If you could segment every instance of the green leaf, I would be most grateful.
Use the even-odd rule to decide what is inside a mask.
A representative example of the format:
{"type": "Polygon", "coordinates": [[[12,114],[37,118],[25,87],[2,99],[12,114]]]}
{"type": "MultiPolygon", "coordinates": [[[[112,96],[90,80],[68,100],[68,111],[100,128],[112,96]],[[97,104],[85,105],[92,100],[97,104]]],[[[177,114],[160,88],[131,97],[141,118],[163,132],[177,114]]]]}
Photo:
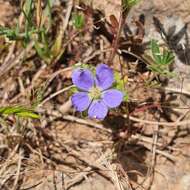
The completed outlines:
{"type": "Polygon", "coordinates": [[[129,93],[125,92],[123,100],[124,102],[128,102],[129,98],[128,94],[129,93]]]}
{"type": "Polygon", "coordinates": [[[72,94],[77,93],[75,92],[79,92],[78,91],[77,87],[72,87],[70,90],[72,94]]]}
{"type": "Polygon", "coordinates": [[[84,27],[85,23],[84,15],[82,14],[74,14],[72,21],[74,26],[75,26],[76,29],[82,29],[84,27]]]}
{"type": "Polygon", "coordinates": [[[31,14],[32,4],[33,3],[32,0],[26,0],[24,6],[24,12],[27,17],[28,19],[31,14]]]}
{"type": "Polygon", "coordinates": [[[42,20],[43,18],[42,22],[44,25],[46,19],[48,23],[46,28],[48,29],[45,31],[49,31],[47,30],[51,27],[52,23],[52,18],[51,11],[53,4],[54,0],[47,0],[47,4],[43,12],[43,16],[42,20]]]}
{"type": "Polygon", "coordinates": [[[159,62],[160,64],[162,60],[159,46],[156,40],[151,40],[150,45],[150,46],[152,53],[153,57],[155,60],[155,62],[159,64],[159,62]]]}
{"type": "Polygon", "coordinates": [[[17,33],[17,29],[11,29],[3,27],[0,27],[0,35],[4,35],[10,40],[16,40],[18,37],[17,33]]]}
{"type": "Polygon", "coordinates": [[[61,28],[60,31],[51,49],[51,54],[52,52],[53,57],[57,57],[60,53],[62,49],[62,45],[63,35],[63,31],[61,28]]]}
{"type": "Polygon", "coordinates": [[[30,29],[32,26],[32,14],[33,16],[32,11],[33,0],[26,0],[22,11],[23,11],[26,21],[25,24],[25,33],[28,33],[30,29]]]}
{"type": "Polygon", "coordinates": [[[36,113],[35,112],[35,111],[29,108],[28,108],[21,106],[8,106],[0,108],[0,115],[8,116],[13,115],[17,115],[15,116],[30,118],[34,119],[38,119],[41,117],[36,113]]]}
{"type": "Polygon", "coordinates": [[[167,65],[171,64],[172,61],[173,63],[174,57],[173,53],[168,51],[169,50],[164,49],[163,53],[163,57],[162,62],[163,64],[167,65]]]}
{"type": "Polygon", "coordinates": [[[173,62],[174,58],[174,57],[173,53],[166,49],[165,49],[161,52],[157,41],[155,40],[151,40],[150,44],[151,54],[152,52],[153,61],[148,67],[151,71],[157,74],[158,74],[170,77],[175,75],[169,71],[169,65],[173,62]]]}
{"type": "Polygon", "coordinates": [[[39,56],[48,63],[49,63],[51,54],[49,53],[42,43],[40,43],[36,41],[34,45],[35,48],[39,56]]]}
{"type": "Polygon", "coordinates": [[[124,101],[128,101],[128,92],[126,90],[125,85],[127,81],[123,79],[122,78],[120,73],[119,72],[115,72],[114,75],[115,83],[113,87],[118,90],[122,92],[123,92],[124,96],[123,102],[124,101]]]}
{"type": "Polygon", "coordinates": [[[122,5],[124,9],[129,9],[138,3],[140,0],[122,0],[122,5]]]}
{"type": "Polygon", "coordinates": [[[22,112],[15,114],[20,117],[29,118],[34,119],[38,119],[41,117],[39,115],[33,112],[22,112]]]}
{"type": "Polygon", "coordinates": [[[156,64],[168,65],[171,64],[172,60],[173,62],[174,57],[173,53],[169,51],[166,49],[165,48],[161,54],[159,46],[156,40],[151,40],[150,44],[150,48],[152,52],[152,55],[156,64]]]}

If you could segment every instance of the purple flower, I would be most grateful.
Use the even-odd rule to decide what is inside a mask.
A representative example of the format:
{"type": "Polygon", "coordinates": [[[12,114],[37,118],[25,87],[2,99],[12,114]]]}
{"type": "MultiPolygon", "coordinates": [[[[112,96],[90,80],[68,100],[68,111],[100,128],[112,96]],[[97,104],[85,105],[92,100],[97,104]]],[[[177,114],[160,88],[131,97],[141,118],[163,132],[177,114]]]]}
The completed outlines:
{"type": "Polygon", "coordinates": [[[76,110],[81,112],[84,111],[88,109],[88,114],[90,118],[103,119],[106,117],[109,108],[114,108],[120,105],[123,99],[123,94],[121,91],[114,89],[109,89],[112,87],[114,80],[114,75],[112,69],[107,66],[108,65],[103,64],[99,64],[96,69],[96,75],[94,76],[90,70],[86,69],[76,69],[72,74],[72,78],[73,84],[80,90],[71,97],[72,103],[76,110]]]}

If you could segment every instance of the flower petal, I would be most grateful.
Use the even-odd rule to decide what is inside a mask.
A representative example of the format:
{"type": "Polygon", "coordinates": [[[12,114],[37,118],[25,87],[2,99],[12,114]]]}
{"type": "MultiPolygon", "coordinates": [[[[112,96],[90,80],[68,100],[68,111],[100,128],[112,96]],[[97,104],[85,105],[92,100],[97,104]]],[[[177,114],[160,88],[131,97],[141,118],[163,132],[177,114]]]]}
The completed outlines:
{"type": "Polygon", "coordinates": [[[110,89],[112,90],[108,90],[104,92],[103,93],[102,98],[103,96],[103,100],[108,107],[110,108],[114,108],[120,105],[123,99],[123,93],[121,91],[114,89],[110,89]]]}
{"type": "Polygon", "coordinates": [[[105,118],[108,112],[108,108],[107,107],[104,103],[105,102],[98,100],[100,101],[93,101],[89,108],[88,113],[89,117],[92,118],[100,119],[101,120],[105,118]]]}
{"type": "Polygon", "coordinates": [[[104,64],[99,64],[96,69],[96,85],[102,89],[103,90],[107,89],[112,86],[112,85],[114,81],[114,77],[113,70],[111,68],[104,64]]]}
{"type": "Polygon", "coordinates": [[[90,70],[84,69],[76,69],[72,74],[72,80],[73,84],[77,86],[79,89],[87,91],[94,85],[94,79],[93,75],[90,70]]]}
{"type": "Polygon", "coordinates": [[[74,96],[73,94],[71,98],[72,104],[75,108],[76,110],[81,112],[87,109],[89,106],[91,102],[90,98],[89,98],[87,93],[85,92],[78,92],[74,94],[74,96]]]}

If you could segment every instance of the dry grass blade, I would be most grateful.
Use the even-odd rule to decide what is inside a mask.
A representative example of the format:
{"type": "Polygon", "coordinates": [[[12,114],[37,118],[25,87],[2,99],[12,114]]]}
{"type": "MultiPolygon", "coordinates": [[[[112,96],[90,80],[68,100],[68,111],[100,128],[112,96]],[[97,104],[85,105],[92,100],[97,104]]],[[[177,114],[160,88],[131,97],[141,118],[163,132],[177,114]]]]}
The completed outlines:
{"type": "Polygon", "coordinates": [[[109,129],[104,128],[102,124],[99,124],[92,121],[91,120],[81,119],[74,116],[68,115],[63,115],[62,118],[69,121],[74,122],[75,122],[86,125],[94,127],[103,131],[105,131],[111,133],[111,130],[109,129]]]}
{"type": "Polygon", "coordinates": [[[44,104],[48,101],[60,94],[64,92],[69,90],[75,86],[73,85],[66,87],[52,94],[40,103],[38,106],[42,106],[44,104]]]}
{"type": "Polygon", "coordinates": [[[129,120],[136,122],[146,124],[153,125],[166,126],[170,127],[177,126],[188,126],[190,124],[190,120],[179,121],[173,122],[167,122],[151,121],[145,120],[136,118],[132,116],[128,117],[131,119],[129,120]]]}
{"type": "Polygon", "coordinates": [[[22,161],[22,152],[20,148],[19,152],[18,165],[16,174],[15,179],[12,190],[16,190],[17,189],[20,176],[21,167],[22,161]]]}
{"type": "Polygon", "coordinates": [[[0,66],[0,77],[1,77],[5,74],[9,72],[13,67],[20,63],[27,53],[33,48],[34,44],[34,42],[30,42],[26,49],[22,50],[17,54],[19,55],[14,56],[12,59],[0,66]]]}

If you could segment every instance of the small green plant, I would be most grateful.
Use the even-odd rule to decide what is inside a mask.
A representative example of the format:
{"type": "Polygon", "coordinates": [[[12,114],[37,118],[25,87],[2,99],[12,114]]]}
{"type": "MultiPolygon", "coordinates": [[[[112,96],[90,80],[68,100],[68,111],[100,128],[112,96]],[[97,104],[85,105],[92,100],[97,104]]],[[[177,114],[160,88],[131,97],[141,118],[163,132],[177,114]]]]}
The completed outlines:
{"type": "Polygon", "coordinates": [[[30,31],[24,32],[20,32],[18,24],[16,28],[11,29],[4,27],[0,27],[0,35],[2,35],[6,36],[9,40],[16,41],[23,40],[21,41],[27,42],[29,40],[29,36],[30,36],[36,33],[38,31],[35,29],[31,29],[30,31]]]}
{"type": "Polygon", "coordinates": [[[17,105],[15,106],[9,106],[1,107],[0,110],[0,116],[7,117],[12,115],[16,115],[14,116],[25,118],[38,119],[41,117],[36,113],[35,112],[32,108],[28,108],[23,106],[19,106],[17,105]]]}
{"type": "Polygon", "coordinates": [[[170,77],[174,75],[175,74],[169,71],[169,67],[174,60],[174,56],[172,52],[166,49],[161,50],[159,46],[157,41],[155,40],[151,40],[150,44],[150,48],[152,56],[153,61],[152,62],[148,67],[153,73],[165,76],[170,77]]]}
{"type": "Polygon", "coordinates": [[[49,46],[49,42],[47,36],[48,31],[51,26],[51,8],[53,4],[53,0],[47,0],[47,2],[46,6],[42,11],[42,9],[41,5],[35,9],[35,2],[32,0],[25,0],[25,1],[21,9],[22,12],[24,16],[24,22],[23,20],[24,27],[20,26],[19,22],[18,22],[16,27],[12,28],[0,27],[0,35],[2,35],[6,36],[9,40],[16,41],[21,41],[24,47],[26,47],[27,46],[29,42],[34,41],[34,48],[35,48],[38,55],[47,62],[49,62],[50,61],[52,56],[51,49],[49,46]],[[35,20],[36,18],[36,22],[35,24],[35,20]]]}
{"type": "Polygon", "coordinates": [[[72,22],[75,28],[79,30],[83,28],[85,24],[85,22],[84,15],[82,14],[74,14],[73,17],[72,22]]]}
{"type": "Polygon", "coordinates": [[[138,3],[140,0],[122,0],[122,5],[124,9],[129,9],[138,3]]]}
{"type": "Polygon", "coordinates": [[[5,35],[8,39],[12,40],[16,40],[17,39],[19,35],[18,36],[19,30],[18,32],[18,27],[14,29],[10,29],[5,27],[0,27],[0,35],[5,35]]]}
{"type": "Polygon", "coordinates": [[[127,102],[129,97],[128,98],[128,93],[125,86],[126,86],[127,81],[126,77],[124,80],[122,77],[120,73],[118,72],[114,72],[114,77],[115,81],[114,86],[116,89],[121,91],[121,93],[122,91],[124,95],[123,100],[125,102],[127,102]]]}

